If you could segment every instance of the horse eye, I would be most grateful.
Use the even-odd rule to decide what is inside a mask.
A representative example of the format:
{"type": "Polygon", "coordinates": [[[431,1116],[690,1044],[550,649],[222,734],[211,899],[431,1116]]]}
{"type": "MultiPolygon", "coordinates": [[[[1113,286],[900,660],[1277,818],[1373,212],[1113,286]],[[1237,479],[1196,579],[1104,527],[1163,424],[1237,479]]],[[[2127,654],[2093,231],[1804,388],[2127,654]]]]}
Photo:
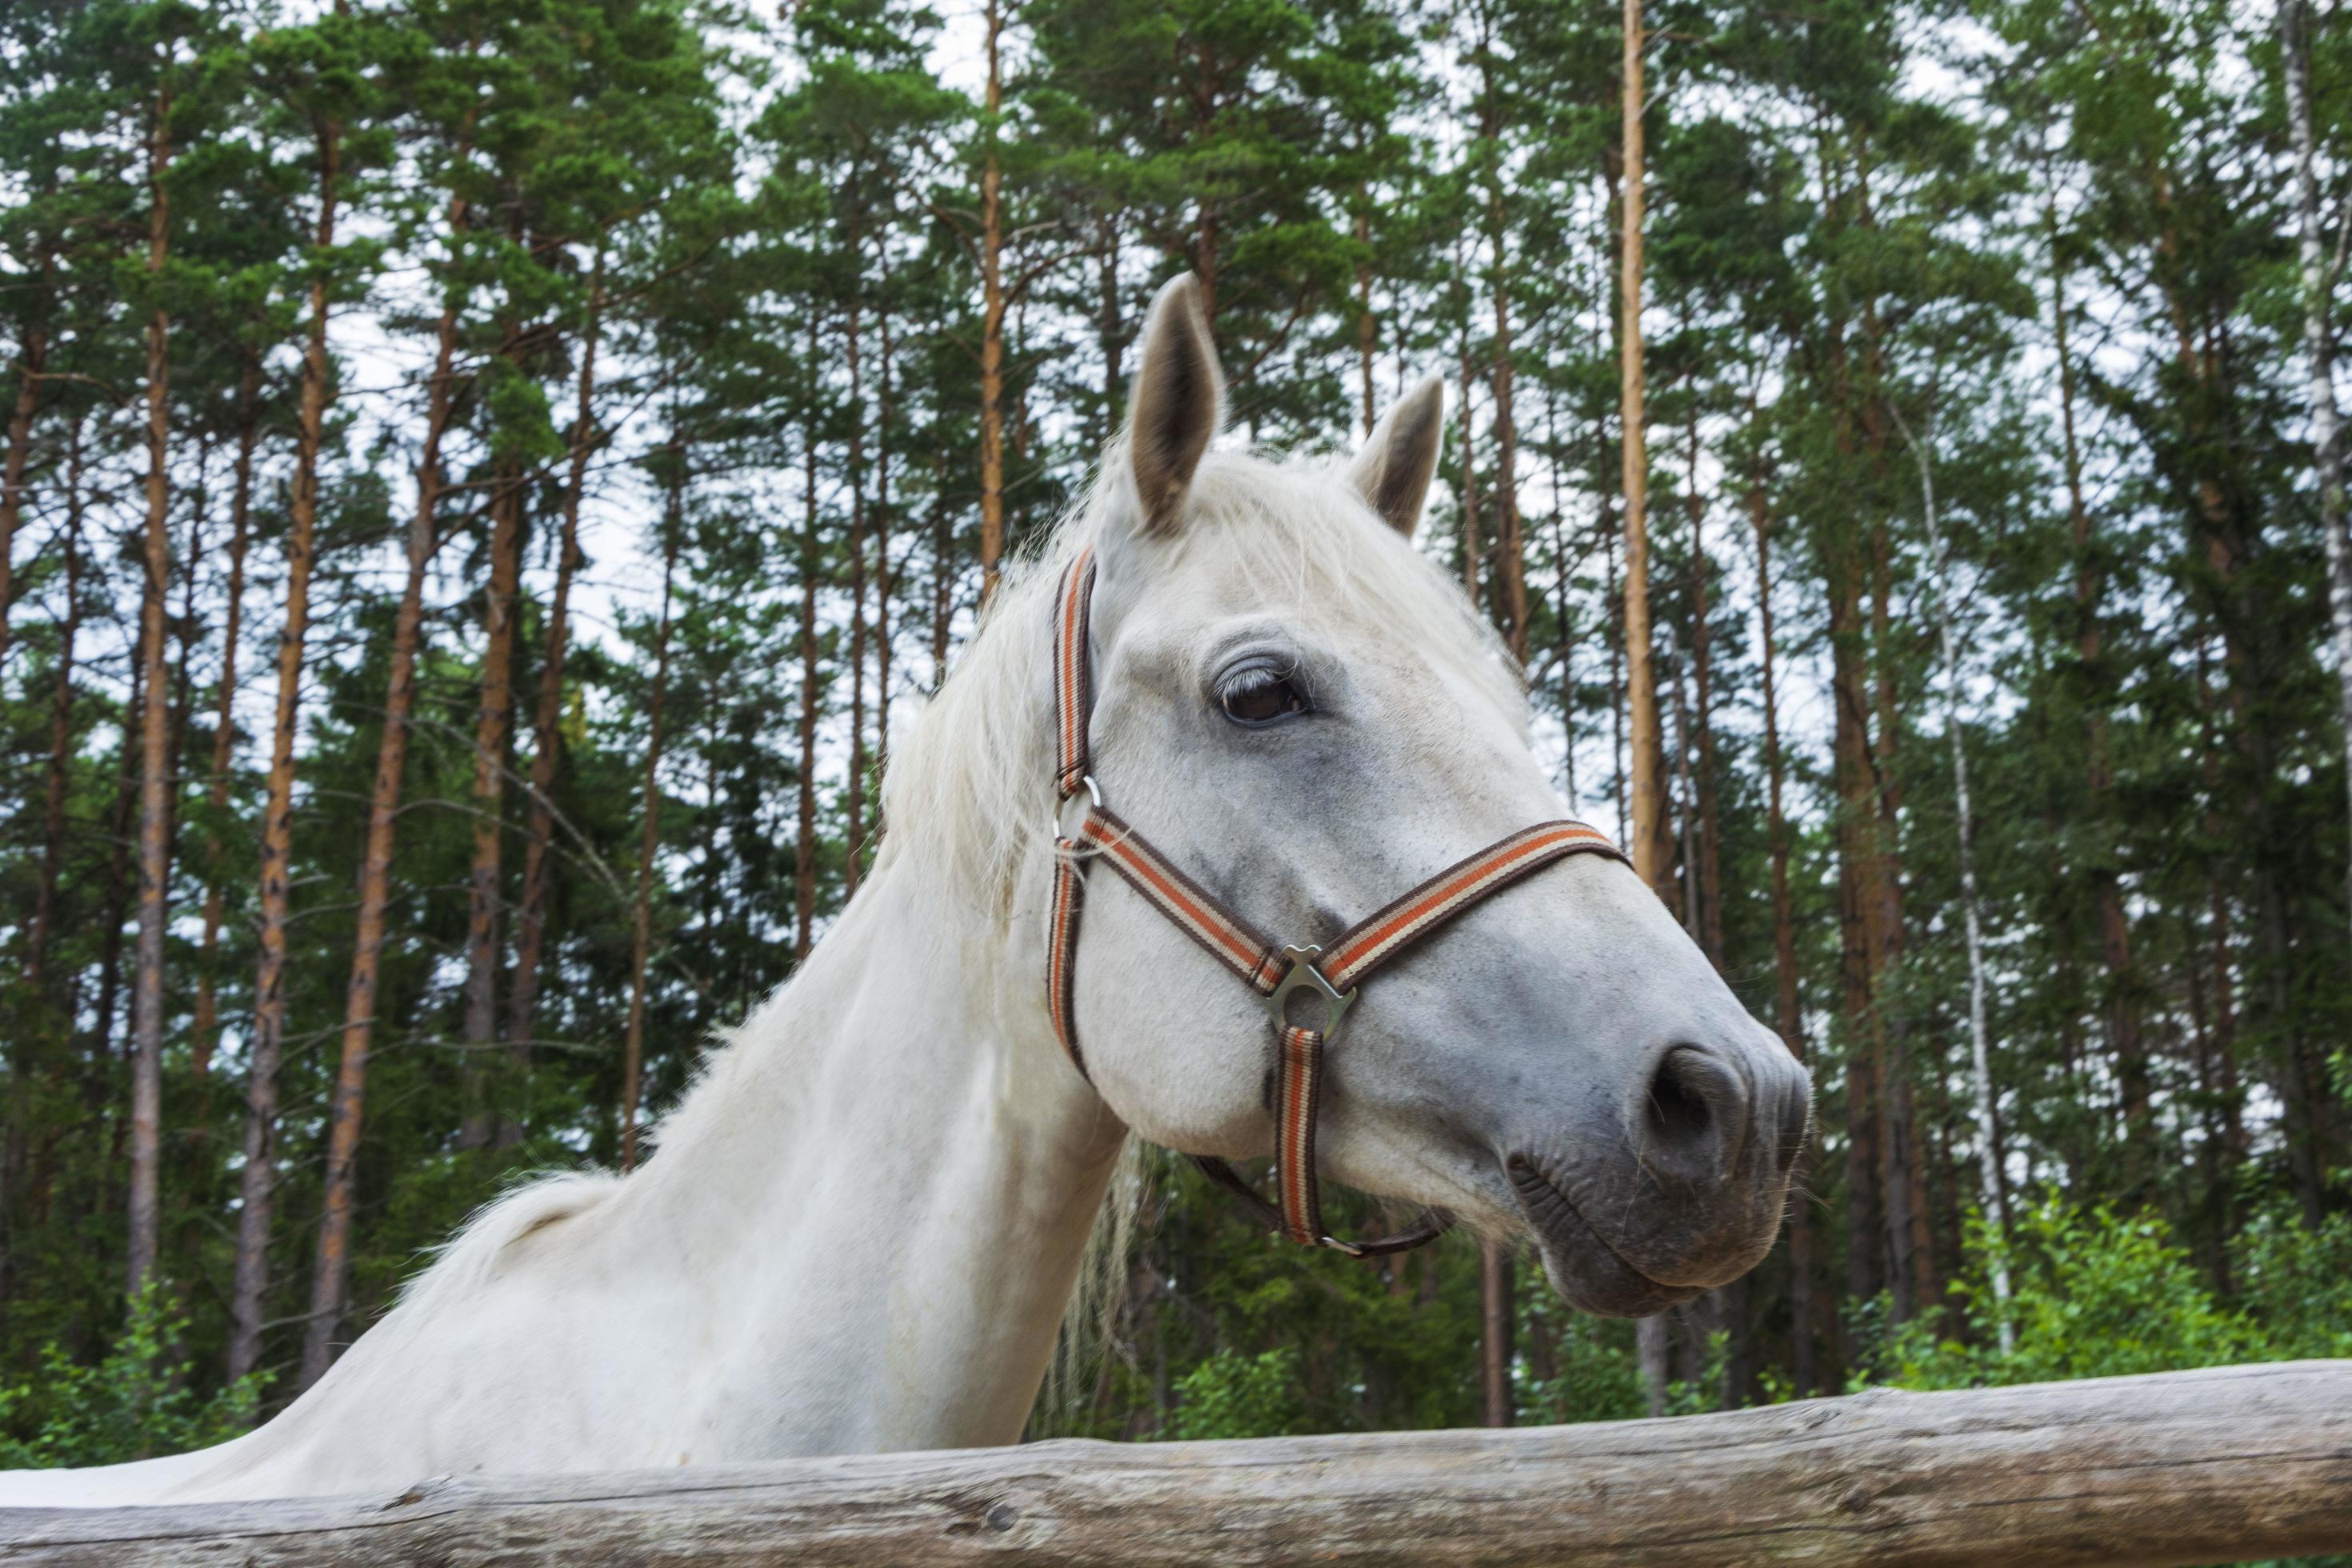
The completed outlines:
{"type": "Polygon", "coordinates": [[[1307,709],[1302,692],[1291,679],[1266,668],[1248,670],[1221,694],[1221,703],[1228,718],[1245,726],[1266,725],[1307,709]]]}

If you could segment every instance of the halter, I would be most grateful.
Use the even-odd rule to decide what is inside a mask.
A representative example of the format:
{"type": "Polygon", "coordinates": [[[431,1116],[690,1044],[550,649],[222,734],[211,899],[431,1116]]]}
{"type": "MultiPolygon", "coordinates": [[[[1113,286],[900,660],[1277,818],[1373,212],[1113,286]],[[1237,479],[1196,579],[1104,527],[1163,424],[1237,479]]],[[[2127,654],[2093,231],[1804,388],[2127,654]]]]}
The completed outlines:
{"type": "Polygon", "coordinates": [[[1438,873],[1342,933],[1328,945],[1276,944],[1202,888],[1106,806],[1089,770],[1089,734],[1093,704],[1089,625],[1096,566],[1090,546],[1070,562],[1056,593],[1055,667],[1057,740],[1055,858],[1047,974],[1050,1016],[1058,1039],[1078,1071],[1091,1081],[1076,1033],[1073,1002],[1075,957],[1086,889],[1084,864],[1098,858],[1176,926],[1254,989],[1278,1036],[1276,1182],[1279,1207],[1268,1203],[1223,1158],[1191,1156],[1202,1172],[1243,1201],[1255,1217],[1296,1243],[1363,1258],[1398,1252],[1433,1241],[1452,1223],[1436,1215],[1398,1235],[1360,1243],[1336,1239],[1324,1228],[1316,1171],[1316,1136],[1323,1058],[1367,976],[1465,910],[1557,860],[1583,853],[1627,858],[1604,835],[1580,822],[1555,819],[1524,828],[1438,873]],[[1291,996],[1304,990],[1321,997],[1322,1028],[1294,1026],[1286,1014],[1291,996]],[[1062,834],[1060,809],[1083,790],[1087,803],[1074,837],[1062,834]]]}

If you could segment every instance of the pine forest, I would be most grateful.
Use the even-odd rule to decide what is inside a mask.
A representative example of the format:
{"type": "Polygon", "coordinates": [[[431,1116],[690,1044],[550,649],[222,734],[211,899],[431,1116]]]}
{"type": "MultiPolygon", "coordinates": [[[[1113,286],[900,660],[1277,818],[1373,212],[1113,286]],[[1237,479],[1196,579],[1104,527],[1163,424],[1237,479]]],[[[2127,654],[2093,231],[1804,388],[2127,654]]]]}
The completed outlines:
{"type": "Polygon", "coordinates": [[[535,1172],[635,1164],[709,1047],[823,941],[884,838],[890,760],[1010,573],[1075,501],[1123,417],[1143,309],[1167,279],[1195,275],[1227,373],[1228,443],[1344,452],[1423,374],[1446,379],[1446,447],[1419,545],[1452,572],[1525,670],[1538,753],[1578,813],[1617,837],[1744,1002],[1813,1072],[1815,1127],[1782,1239],[1756,1273],[1642,1325],[1570,1313],[1531,1263],[1465,1238],[1377,1263],[1278,1247],[1180,1159],[1149,1149],[1118,1190],[1133,1235],[1031,1419],[1031,1433],[1145,1439],[1616,1418],[1897,1384],[1983,1384],[2352,1352],[2352,583],[2339,410],[2352,224],[2352,16],[2339,0],[16,0],[0,17],[0,1459],[91,1464],[239,1431],[315,1382],[470,1212],[535,1172]]]}

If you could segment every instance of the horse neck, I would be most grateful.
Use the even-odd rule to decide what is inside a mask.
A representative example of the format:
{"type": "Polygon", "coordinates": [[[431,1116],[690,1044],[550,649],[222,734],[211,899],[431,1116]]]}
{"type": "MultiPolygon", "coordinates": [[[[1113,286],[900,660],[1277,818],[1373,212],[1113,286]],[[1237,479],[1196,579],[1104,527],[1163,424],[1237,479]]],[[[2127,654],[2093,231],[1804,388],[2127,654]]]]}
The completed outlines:
{"type": "Polygon", "coordinates": [[[1019,951],[975,953],[957,922],[969,916],[906,863],[885,863],[868,881],[791,984],[758,1013],[664,1131],[658,1153],[627,1192],[638,1237],[682,1250],[681,1268],[718,1267],[722,1285],[709,1296],[731,1314],[754,1365],[783,1369],[773,1427],[793,1452],[963,1447],[1018,1437],[1047,1363],[1124,1131],[1062,1058],[1045,1018],[1041,973],[1034,1005],[998,1006],[983,972],[1027,962],[1019,951]]]}

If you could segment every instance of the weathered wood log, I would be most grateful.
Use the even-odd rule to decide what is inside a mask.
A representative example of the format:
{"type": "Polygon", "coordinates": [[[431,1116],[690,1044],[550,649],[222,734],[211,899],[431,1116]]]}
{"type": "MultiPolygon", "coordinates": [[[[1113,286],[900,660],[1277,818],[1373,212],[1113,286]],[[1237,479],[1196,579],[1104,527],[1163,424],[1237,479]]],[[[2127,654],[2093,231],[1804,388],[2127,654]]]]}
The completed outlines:
{"type": "Polygon", "coordinates": [[[345,1568],[383,1564],[1681,1564],[1741,1563],[1946,1564],[2194,1563],[2352,1549],[2352,1360],[2275,1364],[1992,1390],[1925,1394],[1886,1391],[1719,1415],[1603,1425],[1138,1446],[1059,1441],[1003,1449],[858,1457],[595,1476],[439,1479],[397,1495],[113,1510],[0,1511],[0,1562],[28,1564],[223,1564],[345,1568]]]}

